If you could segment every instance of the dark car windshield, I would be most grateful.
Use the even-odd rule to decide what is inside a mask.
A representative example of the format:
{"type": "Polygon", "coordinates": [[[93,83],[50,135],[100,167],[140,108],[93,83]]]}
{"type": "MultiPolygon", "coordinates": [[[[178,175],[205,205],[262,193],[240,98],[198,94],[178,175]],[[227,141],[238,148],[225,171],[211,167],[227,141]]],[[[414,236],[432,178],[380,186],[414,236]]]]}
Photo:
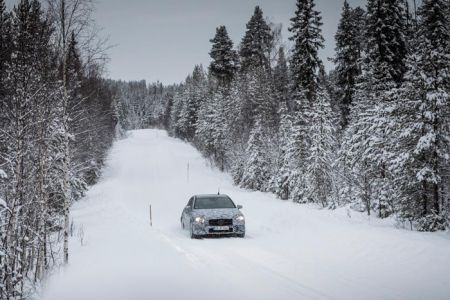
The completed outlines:
{"type": "Polygon", "coordinates": [[[231,199],[227,197],[202,197],[196,199],[194,207],[196,209],[214,209],[231,208],[235,208],[235,206],[231,199]]]}

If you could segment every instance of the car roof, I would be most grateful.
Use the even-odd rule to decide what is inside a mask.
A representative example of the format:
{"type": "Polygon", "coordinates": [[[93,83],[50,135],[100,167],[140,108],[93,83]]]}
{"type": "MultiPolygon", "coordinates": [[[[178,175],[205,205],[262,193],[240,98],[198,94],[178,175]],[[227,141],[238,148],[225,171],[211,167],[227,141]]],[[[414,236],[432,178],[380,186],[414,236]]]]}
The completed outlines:
{"type": "Polygon", "coordinates": [[[229,196],[224,194],[198,194],[200,195],[195,195],[196,198],[217,198],[228,197],[229,199],[229,196]]]}

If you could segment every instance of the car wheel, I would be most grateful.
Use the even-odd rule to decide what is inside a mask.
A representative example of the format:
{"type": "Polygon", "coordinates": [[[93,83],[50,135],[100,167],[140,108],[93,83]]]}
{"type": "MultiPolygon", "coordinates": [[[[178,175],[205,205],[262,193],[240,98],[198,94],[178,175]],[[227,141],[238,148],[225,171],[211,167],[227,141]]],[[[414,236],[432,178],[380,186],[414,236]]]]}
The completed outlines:
{"type": "Polygon", "coordinates": [[[243,233],[237,234],[236,236],[240,238],[244,238],[245,236],[245,232],[243,233]]]}
{"type": "Polygon", "coordinates": [[[190,230],[190,238],[193,239],[198,239],[199,237],[199,235],[194,234],[193,229],[193,227],[191,223],[190,230]]]}
{"type": "Polygon", "coordinates": [[[185,229],[185,224],[184,226],[183,218],[180,219],[182,229],[185,229]]]}

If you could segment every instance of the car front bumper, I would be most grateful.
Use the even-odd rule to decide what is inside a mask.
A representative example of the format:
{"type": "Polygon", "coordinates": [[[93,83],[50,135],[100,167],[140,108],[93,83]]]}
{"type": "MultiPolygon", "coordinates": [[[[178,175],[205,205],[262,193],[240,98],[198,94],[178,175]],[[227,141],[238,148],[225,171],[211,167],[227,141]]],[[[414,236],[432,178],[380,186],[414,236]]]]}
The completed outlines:
{"type": "Polygon", "coordinates": [[[216,226],[211,226],[207,224],[196,223],[192,223],[192,230],[195,235],[223,235],[244,234],[245,232],[245,224],[235,224],[228,226],[228,230],[218,230],[221,229],[216,226]]]}

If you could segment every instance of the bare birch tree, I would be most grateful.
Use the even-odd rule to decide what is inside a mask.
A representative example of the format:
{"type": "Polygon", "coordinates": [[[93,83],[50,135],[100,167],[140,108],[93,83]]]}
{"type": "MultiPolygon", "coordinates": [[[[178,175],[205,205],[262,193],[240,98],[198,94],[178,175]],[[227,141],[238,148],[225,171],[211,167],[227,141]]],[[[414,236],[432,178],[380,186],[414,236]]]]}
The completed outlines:
{"type": "MultiPolygon", "coordinates": [[[[72,137],[70,125],[70,111],[69,100],[70,102],[68,75],[68,55],[71,36],[81,43],[84,49],[92,51],[97,54],[102,53],[98,44],[98,37],[97,33],[92,16],[94,9],[94,4],[92,0],[47,0],[48,8],[51,20],[56,28],[55,33],[54,40],[58,55],[61,61],[62,69],[61,75],[63,90],[63,105],[62,116],[64,132],[64,145],[63,180],[62,184],[63,188],[64,239],[63,249],[64,257],[64,262],[68,264],[69,254],[70,206],[72,201],[71,180],[71,150],[70,144],[72,137]],[[90,46],[97,42],[95,51],[90,46]]],[[[86,51],[89,56],[93,56],[92,52],[86,51]]]]}

